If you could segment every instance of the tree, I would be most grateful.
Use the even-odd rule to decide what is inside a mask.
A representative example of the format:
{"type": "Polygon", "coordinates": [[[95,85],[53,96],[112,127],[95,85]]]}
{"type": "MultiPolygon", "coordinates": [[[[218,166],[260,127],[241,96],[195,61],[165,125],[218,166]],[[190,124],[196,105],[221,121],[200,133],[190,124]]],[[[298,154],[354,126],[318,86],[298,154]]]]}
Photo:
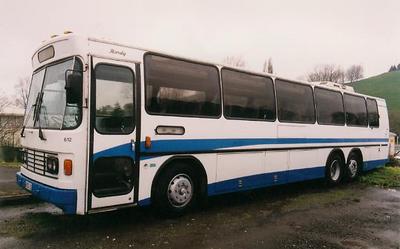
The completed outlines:
{"type": "Polygon", "coordinates": [[[4,114],[5,114],[5,110],[10,104],[10,102],[8,98],[5,94],[0,92],[0,145],[4,144],[6,139],[8,135],[8,128],[10,124],[10,119],[6,118],[4,114]]]}
{"type": "Polygon", "coordinates": [[[9,100],[5,94],[0,92],[0,114],[4,113],[5,108],[10,105],[10,101],[9,100]]]}
{"type": "Polygon", "coordinates": [[[11,146],[9,145],[15,146],[15,137],[21,128],[23,124],[23,119],[24,118],[19,115],[9,112],[6,111],[6,108],[11,107],[12,103],[5,93],[0,93],[0,145],[6,145],[11,146]]]}
{"type": "Polygon", "coordinates": [[[307,76],[307,80],[311,82],[329,81],[332,82],[340,83],[344,83],[345,74],[343,70],[338,66],[331,64],[323,64],[325,65],[320,65],[314,68],[314,71],[308,74],[307,76]]]}
{"type": "Polygon", "coordinates": [[[20,78],[18,83],[15,85],[15,89],[17,94],[15,102],[16,105],[25,109],[27,108],[28,97],[29,93],[30,81],[29,77],[23,77],[25,78],[20,78]]]}
{"type": "Polygon", "coordinates": [[[400,62],[397,66],[397,70],[400,71],[400,62]]]}
{"type": "Polygon", "coordinates": [[[242,56],[227,56],[223,61],[224,64],[236,67],[240,67],[244,68],[245,66],[245,62],[242,56]]]}
{"type": "Polygon", "coordinates": [[[272,60],[270,57],[267,62],[267,60],[264,61],[263,70],[263,72],[267,72],[268,73],[273,74],[273,67],[272,60]]]}
{"type": "Polygon", "coordinates": [[[389,72],[392,72],[397,70],[396,66],[394,65],[392,65],[389,70],[389,72]]]}
{"type": "Polygon", "coordinates": [[[360,65],[351,65],[346,71],[346,79],[352,83],[353,82],[359,79],[363,78],[363,67],[360,65]]]}

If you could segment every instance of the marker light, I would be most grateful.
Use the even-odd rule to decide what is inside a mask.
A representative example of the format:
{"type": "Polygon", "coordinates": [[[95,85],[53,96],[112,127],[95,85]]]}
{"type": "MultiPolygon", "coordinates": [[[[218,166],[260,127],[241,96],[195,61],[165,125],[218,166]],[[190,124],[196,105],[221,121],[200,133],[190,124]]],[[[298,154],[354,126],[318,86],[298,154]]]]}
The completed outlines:
{"type": "Polygon", "coordinates": [[[145,147],[146,149],[150,149],[151,147],[151,138],[148,136],[146,136],[145,141],[145,147]]]}
{"type": "Polygon", "coordinates": [[[64,173],[67,177],[68,176],[72,175],[72,160],[68,159],[64,160],[64,173]]]}
{"type": "Polygon", "coordinates": [[[161,135],[182,135],[186,132],[185,131],[184,127],[180,126],[157,126],[155,132],[156,130],[156,134],[161,135]]]}

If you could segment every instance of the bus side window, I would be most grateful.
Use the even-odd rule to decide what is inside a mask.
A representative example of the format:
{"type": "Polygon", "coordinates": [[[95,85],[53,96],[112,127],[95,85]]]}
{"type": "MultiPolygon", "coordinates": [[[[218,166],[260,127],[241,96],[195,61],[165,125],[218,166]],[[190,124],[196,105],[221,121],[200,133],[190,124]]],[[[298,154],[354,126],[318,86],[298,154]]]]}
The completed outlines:
{"type": "Polygon", "coordinates": [[[271,78],[263,76],[255,75],[234,70],[223,68],[221,72],[223,85],[224,107],[224,113],[225,117],[233,119],[263,120],[272,121],[276,119],[274,88],[273,87],[273,82],[271,78]]]}
{"type": "Polygon", "coordinates": [[[214,66],[151,54],[146,54],[144,58],[145,63],[146,105],[146,111],[151,114],[200,117],[219,117],[221,113],[221,102],[218,69],[214,66]]]}
{"type": "Polygon", "coordinates": [[[378,108],[376,100],[367,98],[367,102],[368,118],[369,126],[372,127],[379,127],[379,117],[378,108]]]}
{"type": "Polygon", "coordinates": [[[283,122],[296,123],[303,123],[312,124],[316,122],[312,87],[308,85],[286,81],[277,78],[276,82],[276,86],[278,109],[278,115],[279,121],[283,122]]]}
{"type": "Polygon", "coordinates": [[[342,94],[339,92],[323,88],[315,87],[314,89],[316,105],[318,123],[324,125],[345,125],[345,118],[343,100],[342,94]]]}
{"type": "Polygon", "coordinates": [[[360,96],[352,95],[345,93],[344,96],[344,100],[346,115],[346,121],[347,125],[352,126],[359,126],[368,127],[367,110],[366,102],[364,98],[360,96]]]}

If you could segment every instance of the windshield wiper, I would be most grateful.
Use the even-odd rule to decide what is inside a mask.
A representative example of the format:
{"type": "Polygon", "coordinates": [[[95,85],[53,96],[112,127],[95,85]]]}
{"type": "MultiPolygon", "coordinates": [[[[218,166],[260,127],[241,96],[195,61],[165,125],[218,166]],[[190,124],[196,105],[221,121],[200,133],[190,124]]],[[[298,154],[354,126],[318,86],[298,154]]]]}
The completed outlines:
{"type": "Polygon", "coordinates": [[[35,121],[39,122],[38,123],[39,133],[39,138],[42,140],[48,140],[44,137],[43,133],[40,120],[40,116],[42,104],[43,98],[44,93],[43,92],[39,92],[37,98],[35,109],[35,121]]]}
{"type": "Polygon", "coordinates": [[[38,102],[39,96],[39,92],[36,97],[35,103],[31,106],[27,115],[26,114],[26,119],[24,121],[22,129],[20,135],[21,137],[25,137],[24,134],[25,129],[31,113],[32,113],[32,109],[33,111],[33,117],[32,115],[33,122],[35,122],[36,114],[37,109],[36,109],[38,102]]]}
{"type": "Polygon", "coordinates": [[[33,104],[30,108],[28,114],[26,115],[26,119],[24,121],[20,135],[21,137],[25,137],[24,135],[24,131],[28,120],[30,115],[31,114],[33,109],[36,109],[32,107],[34,107],[37,105],[33,104]]]}

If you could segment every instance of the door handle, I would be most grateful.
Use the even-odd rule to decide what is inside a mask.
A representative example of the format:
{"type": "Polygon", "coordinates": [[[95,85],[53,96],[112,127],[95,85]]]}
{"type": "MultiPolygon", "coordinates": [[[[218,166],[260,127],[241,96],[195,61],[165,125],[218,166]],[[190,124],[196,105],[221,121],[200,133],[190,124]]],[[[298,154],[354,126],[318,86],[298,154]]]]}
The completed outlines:
{"type": "Polygon", "coordinates": [[[134,151],[135,151],[135,143],[134,139],[131,139],[131,150],[134,151]]]}

